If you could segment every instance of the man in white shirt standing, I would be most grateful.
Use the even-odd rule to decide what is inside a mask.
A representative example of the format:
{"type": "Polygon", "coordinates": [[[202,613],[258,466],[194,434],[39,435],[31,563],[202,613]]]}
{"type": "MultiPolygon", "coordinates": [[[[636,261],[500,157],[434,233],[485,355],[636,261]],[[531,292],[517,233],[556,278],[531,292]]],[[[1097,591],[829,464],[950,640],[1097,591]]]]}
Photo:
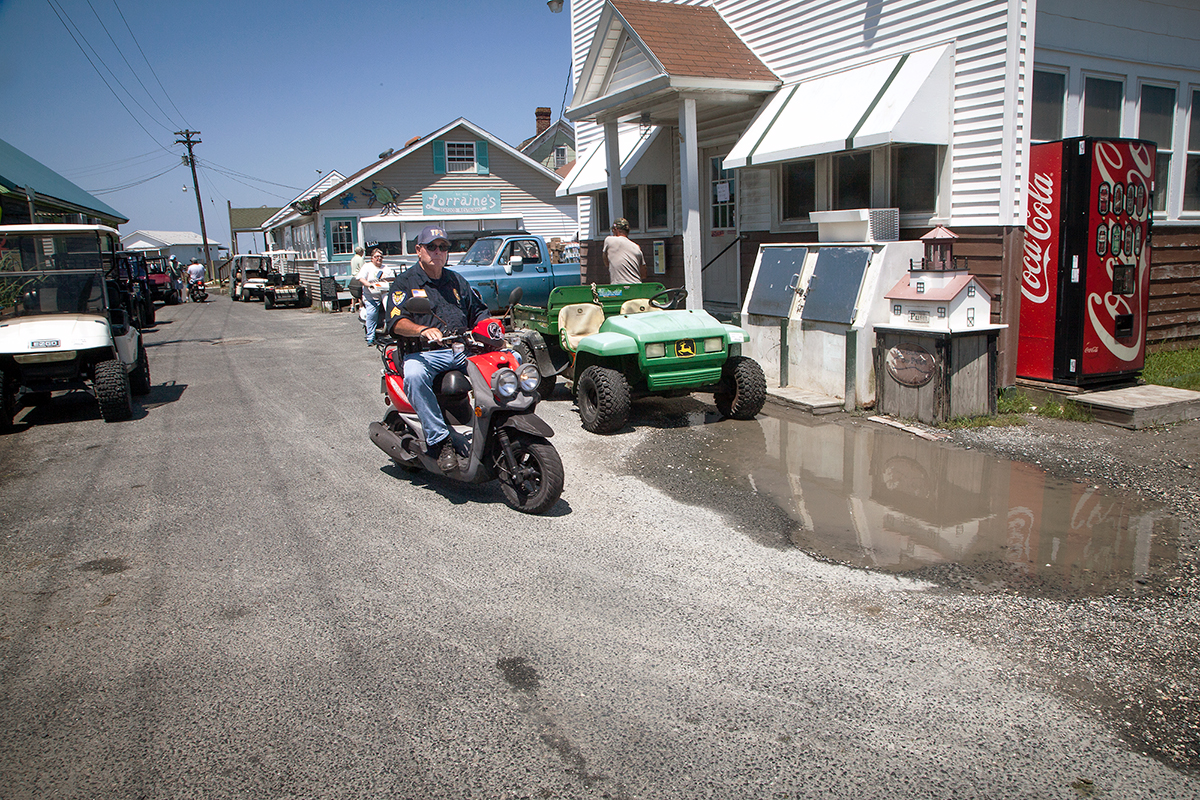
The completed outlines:
{"type": "Polygon", "coordinates": [[[362,289],[362,301],[364,308],[362,314],[366,343],[372,346],[375,342],[375,336],[381,310],[380,297],[374,284],[382,277],[382,251],[376,247],[371,254],[371,261],[364,264],[355,276],[361,285],[362,289]]]}

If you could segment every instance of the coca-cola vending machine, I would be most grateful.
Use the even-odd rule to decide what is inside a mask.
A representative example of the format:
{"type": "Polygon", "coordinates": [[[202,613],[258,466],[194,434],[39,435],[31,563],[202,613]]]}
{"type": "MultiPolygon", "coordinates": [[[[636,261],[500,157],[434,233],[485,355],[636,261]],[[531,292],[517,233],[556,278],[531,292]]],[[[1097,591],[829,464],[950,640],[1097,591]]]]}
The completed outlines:
{"type": "Polygon", "coordinates": [[[1113,383],[1139,373],[1144,365],[1149,286],[1151,196],[1157,146],[1149,141],[1084,137],[1031,145],[1022,281],[1017,376],[1074,385],[1113,383]]]}

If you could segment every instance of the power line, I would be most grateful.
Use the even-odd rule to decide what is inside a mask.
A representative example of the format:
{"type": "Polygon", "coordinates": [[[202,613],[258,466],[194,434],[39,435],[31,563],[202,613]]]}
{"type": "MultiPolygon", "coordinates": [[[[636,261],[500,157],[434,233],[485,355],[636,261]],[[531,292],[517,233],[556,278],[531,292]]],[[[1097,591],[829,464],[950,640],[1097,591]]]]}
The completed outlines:
{"type": "Polygon", "coordinates": [[[177,169],[182,164],[176,163],[166,169],[153,175],[144,178],[138,179],[126,184],[105,189],[89,190],[89,193],[93,195],[103,195],[110,194],[128,189],[148,182],[177,169]]]}
{"type": "Polygon", "coordinates": [[[113,4],[122,20],[131,38],[134,42],[147,65],[167,100],[183,120],[186,126],[190,127],[186,120],[163,85],[156,72],[147,57],[138,40],[134,34],[116,0],[112,0],[113,4]]]}
{"type": "Polygon", "coordinates": [[[62,174],[69,179],[74,180],[85,176],[124,169],[136,162],[144,160],[153,160],[169,157],[173,160],[178,158],[175,154],[168,152],[151,151],[151,152],[110,162],[83,167],[73,170],[61,170],[62,174]]]}
{"type": "MultiPolygon", "coordinates": [[[[145,127],[138,118],[128,107],[122,99],[93,61],[68,24],[66,19],[64,19],[65,11],[61,11],[55,4],[54,0],[47,0],[48,3],[82,53],[96,72],[102,81],[133,120],[151,139],[157,141],[153,135],[145,127]]],[[[159,147],[168,152],[172,152],[168,149],[160,144],[159,147]]],[[[82,31],[80,35],[82,38],[82,31]]]]}
{"type": "Polygon", "coordinates": [[[263,183],[274,185],[283,188],[295,191],[300,191],[300,188],[286,185],[244,174],[207,160],[204,160],[201,165],[231,177],[236,176],[263,183]]]}
{"type": "Polygon", "coordinates": [[[166,111],[162,108],[151,94],[136,72],[111,34],[90,0],[86,0],[89,6],[100,25],[114,47],[147,96],[156,107],[169,122],[171,121],[169,116],[166,111]]]}

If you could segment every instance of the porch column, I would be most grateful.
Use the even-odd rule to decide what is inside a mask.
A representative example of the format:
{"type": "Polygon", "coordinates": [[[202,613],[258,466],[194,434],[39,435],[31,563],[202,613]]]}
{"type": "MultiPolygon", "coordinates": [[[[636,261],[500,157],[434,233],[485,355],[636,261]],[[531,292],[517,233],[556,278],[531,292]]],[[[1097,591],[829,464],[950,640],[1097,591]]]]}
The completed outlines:
{"type": "MultiPolygon", "coordinates": [[[[622,187],[620,169],[620,160],[618,126],[616,121],[604,123],[604,134],[606,150],[606,158],[608,205],[610,225],[624,216],[622,187]]],[[[597,231],[601,238],[607,236],[609,231],[597,231]]]]}
{"type": "Polygon", "coordinates": [[[701,202],[699,156],[697,129],[696,100],[685,96],[681,101],[679,115],[679,129],[682,139],[680,149],[684,266],[684,286],[688,293],[686,308],[700,309],[703,303],[702,282],[702,263],[701,202]]]}

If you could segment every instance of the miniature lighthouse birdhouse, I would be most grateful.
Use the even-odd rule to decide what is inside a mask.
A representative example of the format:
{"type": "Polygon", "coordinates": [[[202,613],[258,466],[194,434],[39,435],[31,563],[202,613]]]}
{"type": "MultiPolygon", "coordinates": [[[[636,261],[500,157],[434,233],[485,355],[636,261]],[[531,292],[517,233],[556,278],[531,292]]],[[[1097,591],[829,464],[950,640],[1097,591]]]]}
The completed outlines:
{"type": "Polygon", "coordinates": [[[885,294],[891,311],[889,323],[876,326],[876,394],[881,411],[933,423],[956,417],[995,414],[996,350],[998,333],[1007,326],[990,323],[991,296],[977,278],[967,272],[965,260],[953,256],[954,233],[941,226],[922,237],[926,254],[919,262],[911,261],[909,273],[885,294]]]}

